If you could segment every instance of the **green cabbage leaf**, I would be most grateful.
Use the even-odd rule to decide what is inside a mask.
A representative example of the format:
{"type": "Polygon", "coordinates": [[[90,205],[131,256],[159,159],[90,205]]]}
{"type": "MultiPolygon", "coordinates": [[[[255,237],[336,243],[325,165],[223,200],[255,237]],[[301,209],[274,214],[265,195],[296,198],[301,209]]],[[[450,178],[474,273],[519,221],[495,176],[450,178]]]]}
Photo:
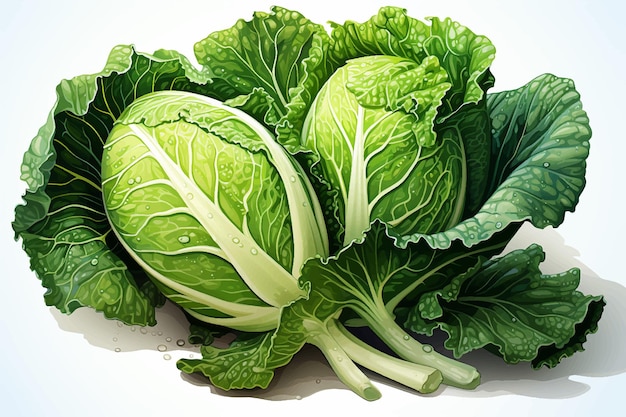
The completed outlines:
{"type": "Polygon", "coordinates": [[[107,318],[117,319],[129,324],[146,325],[155,323],[154,307],[163,303],[163,297],[114,236],[106,215],[102,198],[101,163],[104,144],[115,121],[124,109],[137,98],[152,91],[167,90],[191,91],[206,95],[210,90],[207,77],[195,70],[188,60],[173,51],[159,51],[152,55],[136,53],[131,46],[119,46],[112,50],[102,71],[97,74],[81,76],[62,81],[57,88],[57,101],[46,122],[32,142],[23,159],[21,178],[29,185],[24,198],[26,204],[17,207],[13,224],[16,235],[22,238],[24,248],[31,260],[31,266],[47,289],[44,301],[65,313],[70,313],[79,307],[88,306],[104,313],[107,318]]]}
{"type": "Polygon", "coordinates": [[[513,251],[501,257],[483,261],[463,274],[456,275],[446,286],[432,290],[423,287],[418,303],[411,308],[405,325],[411,330],[430,335],[438,326],[450,336],[444,344],[457,358],[473,350],[485,347],[502,357],[508,363],[531,361],[534,368],[543,366],[554,367],[563,359],[581,350],[587,335],[597,330],[597,324],[605,304],[602,297],[584,295],[576,290],[580,280],[580,270],[574,268],[559,274],[543,275],[538,266],[545,256],[540,245],[532,245],[526,249],[513,251]]]}

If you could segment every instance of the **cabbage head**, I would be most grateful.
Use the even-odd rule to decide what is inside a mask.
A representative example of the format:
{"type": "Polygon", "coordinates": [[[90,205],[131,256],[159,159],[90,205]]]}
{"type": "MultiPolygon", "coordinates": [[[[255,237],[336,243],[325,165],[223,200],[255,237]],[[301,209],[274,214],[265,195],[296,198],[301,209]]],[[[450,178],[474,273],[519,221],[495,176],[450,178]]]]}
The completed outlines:
{"type": "Polygon", "coordinates": [[[328,256],[327,236],[319,205],[307,178],[266,129],[249,116],[214,99],[188,92],[167,91],[148,94],[134,101],[117,119],[104,146],[102,169],[102,190],[107,216],[115,233],[126,250],[153,280],[161,292],[198,320],[245,331],[266,331],[276,327],[281,307],[304,295],[296,282],[303,264],[308,258],[328,256]]]}

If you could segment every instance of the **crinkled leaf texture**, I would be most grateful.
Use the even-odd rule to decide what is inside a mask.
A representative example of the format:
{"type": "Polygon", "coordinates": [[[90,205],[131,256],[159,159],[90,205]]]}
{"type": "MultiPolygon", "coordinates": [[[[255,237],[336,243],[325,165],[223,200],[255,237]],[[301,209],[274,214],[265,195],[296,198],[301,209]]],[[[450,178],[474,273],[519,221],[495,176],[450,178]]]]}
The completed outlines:
{"type": "Polygon", "coordinates": [[[538,77],[519,89],[489,94],[487,98],[487,106],[492,127],[492,142],[491,157],[493,161],[487,195],[489,196],[476,214],[445,231],[429,235],[402,236],[398,239],[400,247],[409,241],[424,238],[434,247],[448,247],[455,239],[461,239],[467,247],[488,239],[496,233],[511,224],[529,221],[536,227],[558,226],[563,221],[566,211],[573,211],[585,184],[586,159],[588,155],[591,132],[588,119],[580,101],[580,97],[571,80],[547,74],[538,77]]]}
{"type": "Polygon", "coordinates": [[[240,20],[231,28],[213,33],[195,45],[195,53],[198,61],[219,84],[219,95],[225,99],[228,105],[240,108],[264,124],[277,135],[277,140],[289,150],[294,151],[299,148],[300,134],[306,113],[317,92],[330,73],[326,57],[329,37],[323,26],[313,23],[297,12],[273,6],[271,13],[256,12],[251,21],[240,20]]]}
{"type": "Polygon", "coordinates": [[[164,293],[196,318],[212,323],[247,331],[265,331],[275,328],[278,309],[302,295],[296,280],[302,265],[310,257],[328,255],[326,236],[317,201],[310,191],[310,185],[302,171],[268,131],[249,115],[209,97],[180,91],[160,91],[138,98],[118,118],[105,145],[102,167],[102,188],[108,219],[116,235],[135,261],[153,278],[164,293]]]}
{"type": "Polygon", "coordinates": [[[118,319],[126,323],[139,325],[154,324],[154,307],[164,301],[163,296],[155,289],[144,273],[125,252],[111,231],[102,202],[100,172],[103,145],[114,122],[128,105],[141,95],[160,90],[180,90],[208,94],[212,87],[205,76],[195,70],[185,58],[172,51],[158,51],[151,55],[136,53],[131,46],[120,46],[113,49],[102,72],[62,81],[57,88],[57,101],[45,124],[34,139],[24,157],[21,177],[29,185],[24,199],[26,204],[17,207],[13,224],[16,236],[22,238],[24,248],[31,259],[31,266],[47,289],[45,300],[48,305],[53,305],[63,312],[70,313],[80,306],[88,306],[103,312],[106,317],[118,319]]]}
{"type": "Polygon", "coordinates": [[[487,260],[452,279],[446,286],[423,293],[409,315],[405,325],[418,333],[430,334],[438,326],[449,335],[444,346],[459,357],[470,351],[485,347],[501,356],[508,364],[529,361],[537,368],[543,365],[550,367],[556,366],[561,359],[583,350],[582,345],[589,333],[595,333],[605,302],[601,296],[586,296],[576,290],[580,280],[580,270],[572,269],[559,274],[542,275],[538,265],[544,260],[544,253],[539,245],[532,245],[526,249],[513,251],[499,258],[487,260]]]}
{"type": "MultiPolygon", "coordinates": [[[[408,16],[406,10],[394,7],[382,7],[376,16],[363,23],[348,21],[343,24],[332,23],[331,44],[329,51],[329,59],[336,68],[355,58],[371,56],[391,56],[404,58],[420,64],[429,60],[435,60],[445,72],[449,84],[430,130],[434,130],[438,136],[452,137],[458,143],[462,142],[465,149],[468,179],[465,194],[465,215],[473,214],[483,200],[489,171],[490,124],[485,110],[485,92],[494,84],[489,68],[495,56],[495,48],[488,39],[449,19],[431,18],[429,24],[408,16]]],[[[414,138],[421,146],[431,146],[436,143],[429,134],[414,138]]],[[[422,106],[423,102],[419,101],[415,105],[422,106]]],[[[322,183],[326,182],[322,176],[322,183]]]]}
{"type": "Polygon", "coordinates": [[[334,196],[325,202],[333,207],[342,230],[343,246],[361,237],[373,219],[378,219],[393,227],[395,233],[403,235],[419,232],[426,233],[443,230],[457,223],[463,211],[466,172],[463,145],[452,134],[437,138],[433,130],[436,110],[449,87],[446,74],[435,57],[428,57],[420,64],[408,59],[389,56],[370,56],[352,60],[337,70],[322,88],[308,114],[302,138],[303,145],[313,153],[315,160],[310,168],[330,189],[334,196]]]}
{"type": "Polygon", "coordinates": [[[210,345],[203,345],[201,349],[202,359],[182,359],[177,362],[178,369],[186,373],[201,373],[210,379],[213,385],[224,390],[237,389],[267,388],[274,375],[274,370],[289,363],[293,357],[305,344],[309,335],[308,330],[302,326],[302,322],[289,306],[282,310],[280,323],[277,330],[260,333],[249,333],[237,332],[235,340],[226,348],[220,348],[210,345]]]}

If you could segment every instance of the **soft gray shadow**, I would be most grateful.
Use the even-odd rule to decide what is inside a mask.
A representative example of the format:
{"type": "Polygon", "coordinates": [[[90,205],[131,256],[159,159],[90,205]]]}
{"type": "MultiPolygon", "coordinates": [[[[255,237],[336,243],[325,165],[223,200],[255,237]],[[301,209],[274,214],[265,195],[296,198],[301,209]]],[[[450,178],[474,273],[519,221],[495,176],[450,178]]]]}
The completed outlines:
{"type": "Polygon", "coordinates": [[[118,352],[126,352],[142,350],[153,350],[163,352],[177,350],[189,351],[189,354],[197,354],[200,349],[196,346],[190,345],[187,340],[189,326],[187,320],[181,310],[172,303],[167,302],[163,307],[157,310],[157,323],[154,327],[128,326],[116,320],[108,320],[101,314],[89,308],[79,308],[70,315],[63,314],[55,308],[50,308],[51,313],[62,330],[81,334],[92,345],[118,352]]]}
{"type": "Polygon", "coordinates": [[[307,397],[324,390],[333,389],[348,390],[346,386],[339,380],[328,364],[322,353],[315,346],[305,345],[296,355],[288,365],[276,370],[274,378],[267,389],[237,390],[225,391],[211,385],[209,381],[201,375],[180,373],[182,379],[197,386],[202,386],[214,394],[230,397],[250,397],[273,401],[300,399],[307,397]]]}
{"type": "MultiPolygon", "coordinates": [[[[626,331],[626,288],[619,284],[600,278],[578,259],[579,253],[573,248],[566,245],[563,239],[555,229],[538,230],[523,227],[506,251],[526,247],[534,242],[540,243],[548,255],[541,268],[544,273],[562,272],[572,267],[580,267],[582,280],[580,290],[589,294],[604,294],[607,303],[597,333],[590,335],[584,346],[586,350],[566,359],[554,369],[533,370],[528,364],[507,365],[499,358],[485,351],[473,352],[463,357],[463,361],[470,363],[482,373],[482,384],[474,390],[466,391],[450,387],[442,388],[430,396],[487,397],[513,394],[538,398],[559,399],[582,395],[590,389],[589,385],[571,380],[571,376],[605,377],[626,372],[626,331]]],[[[56,309],[50,309],[62,330],[81,334],[92,345],[121,352],[141,350],[180,351],[181,357],[199,358],[199,347],[187,344],[188,327],[186,319],[180,310],[170,302],[157,311],[157,326],[150,328],[126,326],[114,321],[104,319],[102,315],[89,309],[79,309],[70,316],[59,313],[56,309]]],[[[326,389],[347,389],[338,379],[318,349],[311,346],[305,346],[293,359],[289,365],[276,371],[275,378],[267,389],[223,391],[211,385],[207,379],[199,375],[188,375],[181,372],[181,378],[188,383],[204,387],[216,395],[232,397],[251,397],[273,401],[304,398],[326,389]]],[[[375,383],[389,385],[411,392],[397,383],[366,371],[375,383]]],[[[443,335],[439,334],[427,340],[436,348],[443,345],[443,335]]]]}

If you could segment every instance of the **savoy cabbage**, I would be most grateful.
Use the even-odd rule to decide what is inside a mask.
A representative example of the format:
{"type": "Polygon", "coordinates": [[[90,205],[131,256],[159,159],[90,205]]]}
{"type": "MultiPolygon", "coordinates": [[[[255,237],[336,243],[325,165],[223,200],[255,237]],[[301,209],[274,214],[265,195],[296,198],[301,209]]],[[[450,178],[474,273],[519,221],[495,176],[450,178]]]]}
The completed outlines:
{"type": "Polygon", "coordinates": [[[495,81],[490,69],[496,50],[488,39],[449,19],[416,20],[401,9],[386,6],[367,22],[332,23],[330,32],[296,12],[276,7],[269,13],[256,13],[251,21],[238,21],[232,28],[212,33],[194,46],[200,70],[177,52],[164,50],[145,55],[124,44],[113,49],[103,71],[60,82],[57,102],[24,157],[21,177],[28,185],[23,204],[16,208],[13,227],[31,261],[31,267],[47,289],[44,300],[66,314],[86,305],[127,324],[154,325],[156,308],[169,298],[189,315],[191,340],[202,340],[202,359],[181,359],[177,365],[183,372],[202,372],[220,389],[267,387],[276,368],[283,366],[307,343],[319,347],[341,380],[355,392],[370,401],[381,395],[357,364],[424,393],[435,391],[441,383],[471,389],[481,382],[478,370],[457,360],[473,349],[486,348],[510,363],[524,362],[551,367],[581,348],[588,334],[595,331],[604,306],[604,298],[578,293],[579,271],[574,269],[555,275],[543,275],[538,267],[545,254],[538,245],[505,254],[501,253],[524,221],[541,228],[560,225],[567,211],[573,211],[583,190],[591,130],[573,81],[545,73],[516,90],[488,94],[495,81]],[[448,335],[445,345],[456,359],[414,339],[415,333],[430,335],[438,327],[448,335]],[[371,329],[394,354],[378,350],[356,335],[359,325],[371,329]],[[226,349],[213,346],[211,335],[233,332],[237,336],[226,349]]]}

